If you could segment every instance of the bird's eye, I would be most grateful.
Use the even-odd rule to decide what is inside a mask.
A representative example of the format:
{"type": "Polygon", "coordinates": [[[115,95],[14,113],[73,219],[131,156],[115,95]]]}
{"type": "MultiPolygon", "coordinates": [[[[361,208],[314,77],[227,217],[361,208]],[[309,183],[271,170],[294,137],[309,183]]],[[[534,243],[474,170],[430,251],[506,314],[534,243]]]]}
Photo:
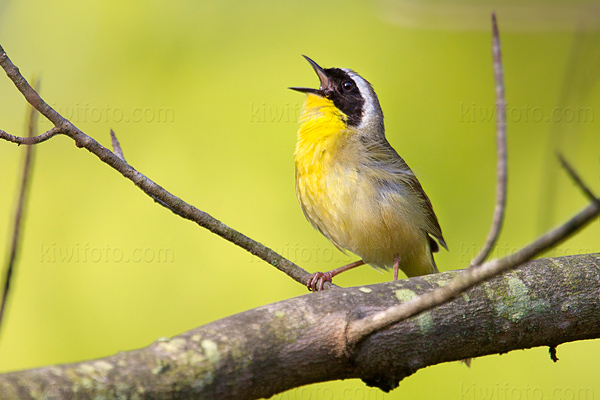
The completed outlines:
{"type": "Polygon", "coordinates": [[[344,81],[342,84],[342,86],[343,90],[347,92],[351,91],[354,87],[354,82],[350,81],[344,81]]]}

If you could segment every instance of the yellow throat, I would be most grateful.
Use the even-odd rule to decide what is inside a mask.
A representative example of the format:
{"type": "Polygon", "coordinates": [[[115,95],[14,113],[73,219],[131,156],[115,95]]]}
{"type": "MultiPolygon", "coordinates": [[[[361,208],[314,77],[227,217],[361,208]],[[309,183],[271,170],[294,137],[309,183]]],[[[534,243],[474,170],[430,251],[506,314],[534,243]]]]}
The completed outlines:
{"type": "Polygon", "coordinates": [[[335,141],[346,129],[346,124],[347,116],[336,107],[332,101],[323,97],[313,94],[308,93],[302,110],[299,121],[301,125],[298,132],[298,140],[296,150],[296,162],[303,162],[298,157],[306,156],[314,147],[329,146],[331,141],[335,141]]]}

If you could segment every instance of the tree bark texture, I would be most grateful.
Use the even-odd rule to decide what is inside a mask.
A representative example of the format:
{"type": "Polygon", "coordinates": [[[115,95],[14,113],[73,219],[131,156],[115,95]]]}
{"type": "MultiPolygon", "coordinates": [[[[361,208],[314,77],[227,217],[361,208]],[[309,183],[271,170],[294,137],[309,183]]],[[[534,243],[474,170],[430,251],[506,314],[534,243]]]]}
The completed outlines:
{"type": "Polygon", "coordinates": [[[257,308],[219,320],[169,339],[160,339],[146,348],[121,353],[102,359],[16,372],[0,375],[0,399],[84,399],[96,397],[106,399],[251,399],[267,397],[298,386],[337,379],[360,378],[367,384],[388,391],[398,386],[399,382],[421,368],[439,363],[540,346],[553,347],[566,342],[600,337],[600,253],[536,260],[473,288],[448,303],[372,334],[352,347],[347,343],[345,332],[348,322],[382,310],[449,282],[458,272],[449,272],[361,287],[339,288],[313,293],[257,308]]]}

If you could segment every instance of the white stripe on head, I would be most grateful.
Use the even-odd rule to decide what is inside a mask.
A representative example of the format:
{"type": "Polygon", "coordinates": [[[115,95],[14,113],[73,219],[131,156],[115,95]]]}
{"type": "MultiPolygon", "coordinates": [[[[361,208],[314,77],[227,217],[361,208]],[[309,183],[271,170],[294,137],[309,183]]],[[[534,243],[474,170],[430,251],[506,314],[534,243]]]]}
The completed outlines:
{"type": "Polygon", "coordinates": [[[365,102],[363,106],[362,118],[358,128],[361,129],[373,124],[378,124],[382,123],[382,119],[383,117],[380,105],[376,95],[369,82],[368,82],[354,71],[344,68],[343,70],[354,80],[365,102]]]}

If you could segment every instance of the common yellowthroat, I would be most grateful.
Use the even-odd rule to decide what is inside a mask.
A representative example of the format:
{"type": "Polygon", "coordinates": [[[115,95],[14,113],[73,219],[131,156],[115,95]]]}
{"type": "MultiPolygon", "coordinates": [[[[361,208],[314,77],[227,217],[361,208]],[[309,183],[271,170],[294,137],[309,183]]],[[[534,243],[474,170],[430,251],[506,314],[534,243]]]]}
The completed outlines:
{"type": "Polygon", "coordinates": [[[386,140],[383,115],[378,99],[370,83],[350,69],[330,68],[324,69],[308,57],[304,56],[319,77],[320,85],[318,89],[299,87],[289,88],[307,95],[301,114],[295,154],[296,182],[296,193],[302,209],[307,219],[340,250],[348,250],[361,257],[361,260],[325,273],[319,272],[312,275],[307,286],[311,290],[322,290],[325,281],[330,282],[335,275],[366,263],[378,269],[394,268],[395,281],[400,268],[408,277],[438,272],[432,253],[439,251],[438,243],[448,249],[430,201],[414,173],[386,140]]]}

